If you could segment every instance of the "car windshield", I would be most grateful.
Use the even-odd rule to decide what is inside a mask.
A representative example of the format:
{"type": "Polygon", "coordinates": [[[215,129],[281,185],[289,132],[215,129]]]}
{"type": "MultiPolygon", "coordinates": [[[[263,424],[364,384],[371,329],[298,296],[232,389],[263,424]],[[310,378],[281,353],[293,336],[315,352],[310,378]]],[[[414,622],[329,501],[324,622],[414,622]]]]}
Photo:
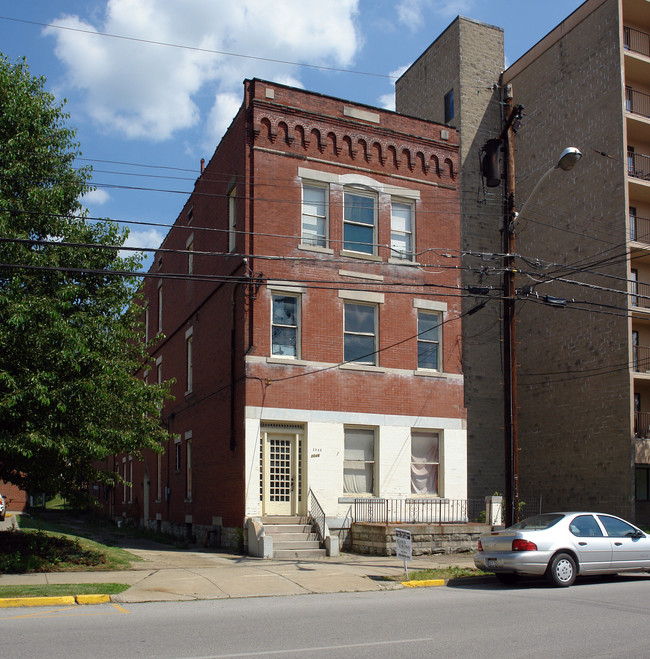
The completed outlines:
{"type": "Polygon", "coordinates": [[[537,516],[531,517],[517,523],[509,528],[513,530],[542,530],[550,528],[556,524],[560,520],[565,516],[561,514],[542,514],[537,516]]]}

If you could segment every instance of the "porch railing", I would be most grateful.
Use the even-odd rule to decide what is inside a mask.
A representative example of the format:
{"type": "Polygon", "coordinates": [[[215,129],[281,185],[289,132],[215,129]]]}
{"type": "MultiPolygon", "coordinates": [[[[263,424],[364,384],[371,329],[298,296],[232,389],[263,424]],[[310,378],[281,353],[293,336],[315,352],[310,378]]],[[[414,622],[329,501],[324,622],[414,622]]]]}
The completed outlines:
{"type": "Polygon", "coordinates": [[[325,542],[326,532],[326,520],[324,511],[311,489],[309,491],[309,515],[313,523],[316,527],[321,542],[325,542]]]}
{"type": "Polygon", "coordinates": [[[650,35],[637,29],[625,26],[624,29],[624,47],[628,50],[648,56],[650,56],[650,35]]]}
{"type": "Polygon", "coordinates": [[[650,117],[650,95],[647,94],[634,89],[630,87],[626,87],[626,111],[644,117],[650,117]]]}
{"type": "Polygon", "coordinates": [[[635,241],[642,242],[650,244],[650,219],[636,216],[630,216],[630,240],[635,241]]]}
{"type": "Polygon", "coordinates": [[[628,151],[628,172],[629,176],[645,180],[650,180],[650,156],[649,156],[628,151]]]}

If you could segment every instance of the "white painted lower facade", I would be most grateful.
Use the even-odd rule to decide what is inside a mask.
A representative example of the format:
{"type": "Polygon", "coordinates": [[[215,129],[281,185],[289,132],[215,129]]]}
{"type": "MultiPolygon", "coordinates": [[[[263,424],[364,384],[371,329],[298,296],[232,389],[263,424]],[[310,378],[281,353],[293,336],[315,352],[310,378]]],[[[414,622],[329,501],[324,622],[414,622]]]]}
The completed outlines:
{"type": "Polygon", "coordinates": [[[352,500],[360,496],[396,498],[431,497],[411,493],[411,439],[413,431],[437,433],[439,440],[439,459],[437,496],[449,499],[467,499],[467,435],[464,419],[391,415],[271,408],[246,407],[246,517],[258,517],[265,514],[307,514],[308,492],[312,490],[328,518],[345,518],[349,513],[352,500]],[[345,432],[347,428],[373,429],[374,433],[374,482],[372,495],[346,494],[344,486],[344,462],[345,432]],[[278,481],[286,481],[285,496],[278,497],[278,481]],[[270,500],[286,497],[283,509],[270,500]]]}

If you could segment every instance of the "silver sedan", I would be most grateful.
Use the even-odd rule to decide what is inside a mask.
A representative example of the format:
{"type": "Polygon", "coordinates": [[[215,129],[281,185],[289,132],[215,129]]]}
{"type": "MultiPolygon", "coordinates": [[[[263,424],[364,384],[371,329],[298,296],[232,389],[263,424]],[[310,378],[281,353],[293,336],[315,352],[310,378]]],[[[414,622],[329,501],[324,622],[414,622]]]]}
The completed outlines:
{"type": "Polygon", "coordinates": [[[584,512],[544,513],[522,521],[504,530],[482,535],[479,540],[478,549],[474,561],[479,569],[491,572],[503,583],[513,583],[522,575],[543,575],[555,586],[570,586],[578,575],[595,575],[634,571],[650,570],[650,538],[641,530],[620,518],[607,514],[584,512]]]}

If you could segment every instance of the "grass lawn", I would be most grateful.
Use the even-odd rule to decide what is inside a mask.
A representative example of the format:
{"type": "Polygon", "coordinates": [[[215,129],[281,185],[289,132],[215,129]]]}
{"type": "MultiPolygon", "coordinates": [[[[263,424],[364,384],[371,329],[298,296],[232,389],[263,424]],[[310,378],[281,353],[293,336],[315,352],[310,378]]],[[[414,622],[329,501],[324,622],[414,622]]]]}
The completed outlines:
{"type": "Polygon", "coordinates": [[[85,583],[83,584],[56,584],[0,586],[0,598],[35,597],[68,596],[91,594],[105,594],[109,595],[118,594],[129,588],[127,584],[111,583],[85,583]]]}
{"type": "Polygon", "coordinates": [[[62,516],[52,516],[18,515],[18,524],[21,530],[0,531],[0,574],[59,571],[97,571],[129,569],[132,563],[141,560],[134,555],[117,547],[85,537],[87,532],[83,527],[87,525],[82,523],[81,528],[66,522],[70,517],[62,516]]]}

